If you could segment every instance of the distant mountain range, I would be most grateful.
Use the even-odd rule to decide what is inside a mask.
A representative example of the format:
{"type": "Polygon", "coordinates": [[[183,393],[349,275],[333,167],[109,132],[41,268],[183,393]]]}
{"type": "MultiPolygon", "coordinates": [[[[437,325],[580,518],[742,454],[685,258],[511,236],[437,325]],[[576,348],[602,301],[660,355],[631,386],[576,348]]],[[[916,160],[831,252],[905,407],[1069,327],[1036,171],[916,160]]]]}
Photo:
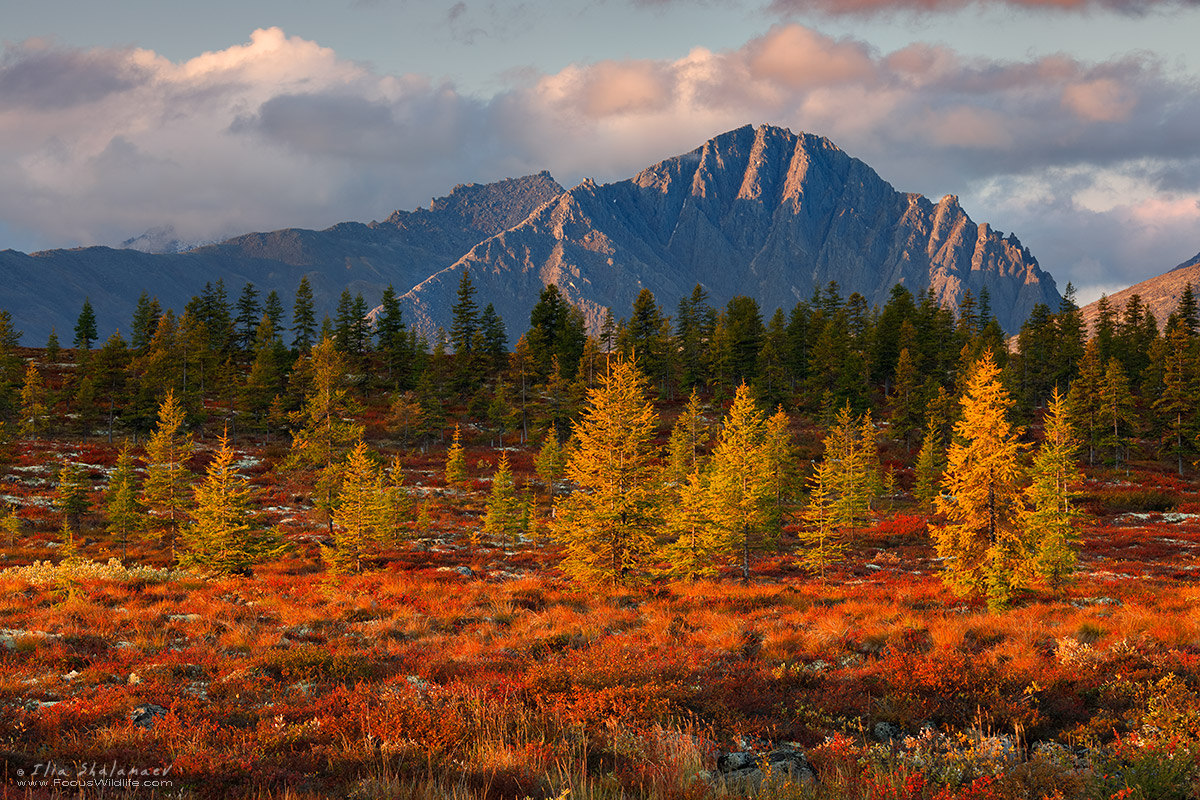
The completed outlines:
{"type": "MultiPolygon", "coordinates": [[[[966,292],[989,290],[992,307],[1004,328],[1014,333],[1036,303],[1058,304],[1056,284],[1018,240],[971,220],[951,195],[935,203],[920,195],[899,193],[868,166],[823,138],[771,126],[745,127],[717,136],[692,152],[662,161],[627,180],[600,186],[589,179],[566,192],[547,172],[491,184],[460,186],[425,209],[396,212],[384,222],[342,223],[322,231],[295,229],[249,234],[182,252],[152,253],[96,247],[25,254],[0,251],[0,307],[10,311],[27,344],[41,345],[54,325],[66,344],[85,296],[98,314],[102,339],[129,322],[137,298],[143,289],[177,311],[208,282],[223,279],[232,302],[247,281],[264,293],[276,289],[289,312],[299,278],[307,275],[314,288],[318,314],[331,313],[344,287],[375,304],[389,283],[402,295],[406,321],[425,332],[447,325],[461,275],[469,273],[483,303],[491,302],[504,319],[512,341],[528,327],[529,313],[543,287],[553,282],[598,326],[606,307],[625,317],[640,288],[649,288],[668,312],[700,282],[717,305],[740,293],[755,297],[766,315],[811,296],[814,289],[836,280],[844,297],[855,290],[881,306],[895,282],[932,293],[954,309],[966,292]]],[[[173,248],[171,231],[129,241],[148,250],[173,248]]]]}
{"type": "MultiPolygon", "coordinates": [[[[1190,285],[1196,294],[1200,296],[1200,254],[1162,274],[1148,279],[1128,288],[1108,296],[1108,301],[1118,313],[1124,308],[1131,296],[1138,295],[1143,303],[1153,314],[1161,331],[1170,314],[1177,308],[1179,300],[1186,286],[1190,285]]],[[[1082,312],[1085,322],[1089,327],[1093,325],[1098,315],[1098,300],[1083,307],[1082,312]]]]}
{"type": "Polygon", "coordinates": [[[344,222],[322,231],[292,229],[247,234],[180,253],[148,253],[137,250],[96,247],[45,251],[28,255],[9,250],[0,252],[0,271],[6,277],[0,287],[0,307],[11,312],[16,328],[24,331],[23,344],[40,347],[54,326],[65,346],[70,343],[80,307],[87,298],[94,308],[102,341],[116,329],[127,330],[138,297],[144,289],[164,306],[179,310],[209,282],[224,281],[231,304],[249,281],[263,294],[276,290],[289,314],[300,278],[307,276],[312,284],[317,315],[332,314],[343,288],[376,304],[388,284],[401,293],[454,262],[477,243],[525,219],[537,206],[560,195],[564,189],[546,173],[486,185],[457,186],[449,196],[434,200],[428,209],[395,212],[381,223],[344,222]]]}

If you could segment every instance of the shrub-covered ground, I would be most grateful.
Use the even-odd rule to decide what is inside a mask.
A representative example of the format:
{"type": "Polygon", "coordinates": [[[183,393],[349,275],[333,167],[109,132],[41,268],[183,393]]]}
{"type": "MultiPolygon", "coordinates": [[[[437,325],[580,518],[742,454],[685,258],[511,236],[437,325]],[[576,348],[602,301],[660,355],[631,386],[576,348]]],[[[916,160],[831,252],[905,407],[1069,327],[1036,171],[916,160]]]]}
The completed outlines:
{"type": "MultiPolygon", "coordinates": [[[[287,556],[244,576],[216,580],[168,569],[167,555],[152,541],[134,542],[120,567],[121,547],[85,516],[78,563],[63,564],[56,512],[48,505],[56,462],[82,461],[99,487],[117,452],[107,444],[23,446],[0,491],[19,508],[24,528],[0,553],[0,749],[6,797],[78,796],[531,798],[696,798],[757,793],[766,797],[864,798],[1185,798],[1200,795],[1200,583],[1200,486],[1152,470],[1090,474],[1079,575],[1060,595],[1035,587],[1001,615],[944,590],[922,516],[902,500],[881,502],[870,524],[848,535],[848,556],[820,582],[795,565],[788,539],[755,560],[753,584],[741,587],[732,572],[701,584],[654,583],[612,591],[570,584],[556,571],[556,549],[539,534],[513,547],[469,541],[479,527],[495,452],[480,446],[469,451],[473,486],[461,494],[444,487],[439,454],[412,454],[404,463],[413,498],[428,503],[429,528],[403,530],[362,576],[329,578],[316,551],[324,534],[303,484],[270,470],[284,448],[273,444],[242,451],[244,472],[254,477],[266,523],[279,525],[294,547],[287,556]],[[167,769],[170,787],[105,788],[18,784],[50,763],[70,782],[81,769],[167,769]]],[[[529,452],[510,453],[519,479],[531,478],[529,452]]]]}

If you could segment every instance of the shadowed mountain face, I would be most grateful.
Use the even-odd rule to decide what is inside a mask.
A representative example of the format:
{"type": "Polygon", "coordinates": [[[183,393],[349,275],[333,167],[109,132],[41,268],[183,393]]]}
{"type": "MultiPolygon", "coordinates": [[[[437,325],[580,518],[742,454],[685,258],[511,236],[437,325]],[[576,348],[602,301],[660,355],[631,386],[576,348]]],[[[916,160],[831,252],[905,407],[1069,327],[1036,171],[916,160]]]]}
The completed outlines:
{"type": "Polygon", "coordinates": [[[740,293],[756,298],[765,314],[791,307],[831,281],[882,306],[895,282],[915,292],[929,288],[937,299],[955,309],[966,291],[989,290],[993,310],[1007,331],[1016,331],[1036,302],[1056,307],[1059,297],[1053,281],[1019,242],[971,221],[952,195],[935,204],[920,195],[899,193],[869,167],[822,138],[770,126],[746,127],[715,137],[694,151],[651,166],[629,180],[601,186],[588,180],[566,192],[546,173],[484,185],[461,186],[426,209],[395,213],[383,222],[339,224],[322,231],[291,229],[246,235],[183,253],[158,255],[105,248],[0,254],[0,307],[10,311],[27,344],[40,345],[54,325],[67,342],[85,296],[96,310],[102,340],[117,327],[127,327],[142,289],[178,311],[209,282],[223,279],[231,301],[249,281],[264,295],[275,289],[288,309],[302,275],[312,282],[318,316],[332,312],[344,287],[375,304],[389,283],[403,296],[406,321],[425,331],[448,325],[461,274],[470,273],[482,303],[492,302],[505,321],[512,341],[527,328],[530,312],[544,286],[554,282],[597,328],[607,307],[624,317],[641,288],[649,288],[668,312],[700,282],[717,305],[740,293]]]}
{"type": "MultiPolygon", "coordinates": [[[[1132,295],[1138,295],[1143,303],[1154,316],[1161,331],[1170,314],[1175,311],[1186,286],[1190,285],[1194,292],[1200,293],[1200,253],[1191,259],[1158,276],[1148,279],[1108,297],[1109,303],[1118,314],[1125,306],[1132,295]]],[[[1081,309],[1085,323],[1090,327],[1095,323],[1099,313],[1098,301],[1085,306],[1081,309]]]]}
{"type": "Polygon", "coordinates": [[[626,315],[640,289],[649,288],[668,311],[699,282],[717,304],[739,293],[755,297],[766,314],[811,296],[814,289],[836,280],[844,296],[856,291],[882,306],[893,284],[903,283],[915,293],[929,287],[940,301],[954,308],[968,289],[977,295],[986,286],[999,321],[1009,331],[1016,331],[1033,306],[1041,301],[1055,307],[1059,299],[1053,280],[1018,241],[971,221],[952,195],[935,204],[920,195],[898,193],[865,163],[851,157],[823,138],[768,126],[746,127],[716,137],[690,153],[663,161],[628,180],[601,186],[588,180],[539,209],[519,225],[483,241],[451,267],[416,286],[405,297],[407,319],[425,329],[446,325],[461,275],[464,271],[515,331],[523,330],[542,286],[555,282],[595,328],[609,306],[617,317],[626,315]]]}
{"type": "Polygon", "coordinates": [[[340,294],[347,287],[374,305],[389,284],[401,294],[432,274],[448,266],[482,240],[521,222],[538,206],[558,196],[564,189],[546,172],[491,184],[458,186],[449,196],[433,200],[429,209],[396,212],[383,222],[341,223],[323,231],[291,229],[245,235],[178,254],[156,254],[99,247],[48,251],[27,255],[10,250],[0,252],[0,269],[5,277],[0,289],[0,308],[11,311],[16,329],[25,331],[24,345],[41,346],[54,326],[64,344],[70,343],[76,318],[85,298],[89,298],[97,315],[102,341],[115,329],[127,329],[138,297],[143,290],[178,311],[208,283],[223,278],[231,303],[248,281],[264,295],[277,290],[289,315],[296,288],[304,275],[312,284],[318,317],[333,312],[340,294]]]}

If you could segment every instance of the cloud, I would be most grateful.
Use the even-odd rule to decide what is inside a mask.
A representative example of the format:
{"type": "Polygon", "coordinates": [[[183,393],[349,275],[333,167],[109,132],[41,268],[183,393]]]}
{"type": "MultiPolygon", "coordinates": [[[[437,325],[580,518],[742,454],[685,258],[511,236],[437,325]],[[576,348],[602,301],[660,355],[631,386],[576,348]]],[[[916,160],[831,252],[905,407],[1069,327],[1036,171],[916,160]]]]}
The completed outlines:
{"type": "Polygon", "coordinates": [[[750,121],[768,121],[822,134],[871,164],[903,188],[932,193],[1000,173],[1035,172],[1052,165],[1089,164],[1099,168],[1148,158],[1178,166],[1200,159],[1200,143],[1191,132],[1200,129],[1200,92],[1194,82],[1170,75],[1160,63],[1143,56],[1090,64],[1060,55],[1012,63],[967,57],[949,48],[918,45],[883,55],[859,40],[833,38],[798,25],[781,25],[733,50],[715,51],[698,48],[681,59],[578,65],[544,77],[516,98],[537,130],[550,132],[547,156],[576,170],[587,168],[572,153],[590,158],[596,151],[613,156],[626,171],[654,157],[666,138],[680,147],[750,121]],[[621,96],[634,86],[646,87],[627,104],[596,100],[621,96]],[[566,129],[574,133],[557,144],[552,136],[566,129]]]}
{"type": "Polygon", "coordinates": [[[176,63],[145,50],[81,51],[28,42],[5,49],[0,66],[0,178],[7,190],[0,195],[0,220],[24,248],[118,242],[157,226],[172,224],[183,238],[204,239],[291,225],[321,228],[342,220],[382,217],[398,207],[411,207],[459,182],[479,178],[487,171],[481,161],[494,152],[481,119],[483,104],[420,76],[381,75],[318,44],[272,29],[255,30],[248,42],[176,63]]]}
{"type": "Polygon", "coordinates": [[[84,51],[59,48],[43,40],[30,40],[7,50],[0,62],[0,106],[24,109],[51,108],[67,108],[96,102],[115,93],[127,91],[147,81],[150,75],[128,52],[97,49],[84,51]]]}
{"type": "Polygon", "coordinates": [[[986,181],[975,194],[974,201],[987,207],[1011,229],[1019,230],[1022,241],[1032,249],[1041,264],[1054,274],[1061,289],[1070,280],[1080,292],[1081,302],[1093,300],[1102,292],[1109,294],[1174,267],[1200,250],[1200,192],[1161,194],[1147,178],[1141,165],[1136,164],[1103,173],[1080,167],[1055,167],[1036,175],[1001,176],[986,181]]]}
{"type": "Polygon", "coordinates": [[[16,236],[0,246],[53,246],[119,242],[149,229],[171,224],[182,238],[205,239],[288,226],[324,227],[339,221],[380,219],[396,208],[411,208],[461,182],[486,181],[548,169],[561,181],[622,179],[659,160],[691,149],[720,132],[749,123],[768,122],[823,135],[872,166],[901,191],[959,195],[971,216],[1017,234],[1059,279],[1096,284],[1179,263],[1174,249],[1195,252],[1200,178],[1200,87],[1145,55],[1092,63],[1061,56],[1002,61],[971,57],[948,47],[918,44],[885,54],[856,38],[835,38],[800,25],[781,24],[731,50],[696,49],[675,59],[612,60],[574,64],[552,74],[528,73],[492,98],[471,97],[423,75],[388,75],[277,29],[256,30],[245,43],[176,63],[147,50],[73,50],[35,41],[7,47],[0,62],[0,231],[16,236]]]}

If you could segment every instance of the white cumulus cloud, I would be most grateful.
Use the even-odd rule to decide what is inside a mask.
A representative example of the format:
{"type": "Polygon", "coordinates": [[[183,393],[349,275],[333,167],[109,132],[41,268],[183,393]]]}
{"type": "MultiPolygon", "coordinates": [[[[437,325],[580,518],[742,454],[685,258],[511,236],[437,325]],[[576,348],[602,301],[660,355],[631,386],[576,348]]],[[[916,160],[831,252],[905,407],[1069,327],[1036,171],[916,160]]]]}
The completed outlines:
{"type": "Polygon", "coordinates": [[[969,214],[1018,234],[1062,284],[1079,276],[1094,284],[1163,270],[1196,249],[1200,171],[1200,91],[1195,82],[1142,55],[1091,64],[1062,55],[1005,62],[971,57],[944,46],[917,44],[886,54],[855,38],[835,38],[801,25],[781,24],[731,50],[695,49],[674,59],[628,59],[573,64],[554,74],[532,75],[489,99],[468,96],[423,74],[389,75],[277,28],[254,31],[247,42],[177,63],[147,50],[74,49],[39,40],[8,46],[0,59],[0,223],[27,247],[118,242],[152,228],[171,225],[182,239],[204,239],[287,226],[322,227],[347,219],[368,220],[420,204],[462,182],[491,180],[547,169],[568,185],[586,176],[614,181],[744,123],[772,123],[821,134],[872,166],[902,191],[960,195],[969,214]],[[1088,200],[1121,175],[1122,195],[1102,207],[1088,200]]]}

